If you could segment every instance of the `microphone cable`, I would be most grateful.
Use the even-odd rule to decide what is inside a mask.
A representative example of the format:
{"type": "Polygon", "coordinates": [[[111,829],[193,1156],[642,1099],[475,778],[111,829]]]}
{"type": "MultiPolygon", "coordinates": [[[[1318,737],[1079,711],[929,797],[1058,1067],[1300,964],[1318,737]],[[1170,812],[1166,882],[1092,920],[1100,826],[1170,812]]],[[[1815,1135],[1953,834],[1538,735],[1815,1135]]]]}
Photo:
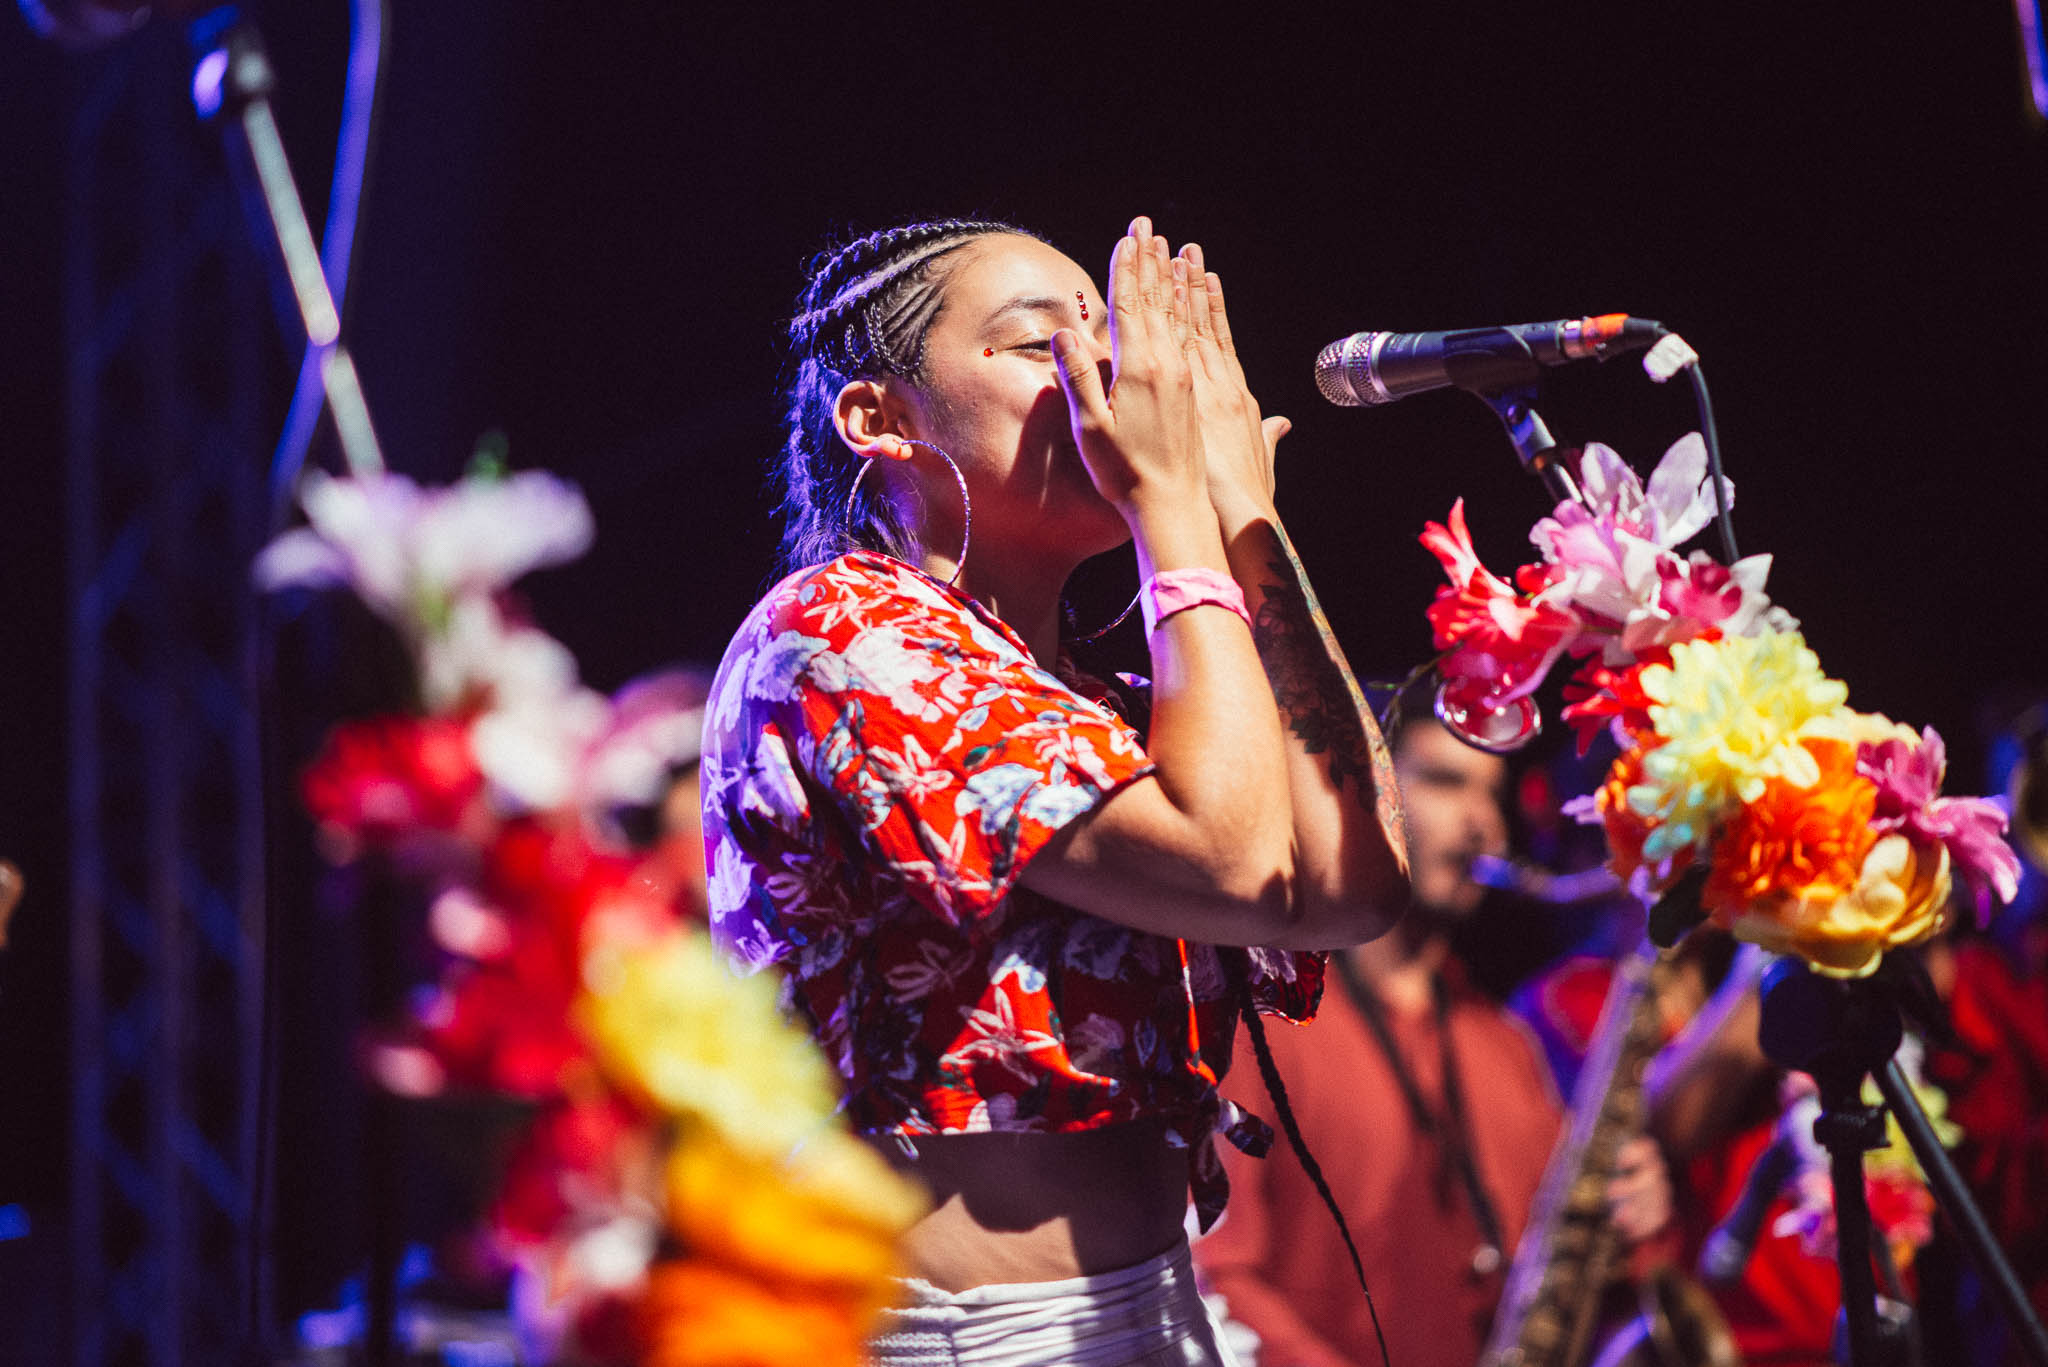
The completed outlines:
{"type": "Polygon", "coordinates": [[[1642,366],[1653,383],[1664,384],[1681,369],[1686,372],[1693,391],[1701,435],[1708,459],[1710,487],[1714,495],[1716,524],[1725,560],[1731,566],[1740,558],[1727,499],[1719,439],[1708,388],[1701,368],[1699,354],[1677,334],[1659,325],[1657,340],[1643,358],[1642,366]]]}

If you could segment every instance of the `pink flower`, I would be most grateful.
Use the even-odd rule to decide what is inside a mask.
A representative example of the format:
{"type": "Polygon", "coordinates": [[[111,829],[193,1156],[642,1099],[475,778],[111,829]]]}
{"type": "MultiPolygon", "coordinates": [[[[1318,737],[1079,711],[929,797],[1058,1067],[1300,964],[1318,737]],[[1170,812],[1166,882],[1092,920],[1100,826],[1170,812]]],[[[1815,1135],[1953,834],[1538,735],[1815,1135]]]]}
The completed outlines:
{"type": "Polygon", "coordinates": [[[1743,611],[1747,599],[1761,594],[1752,594],[1736,570],[1721,565],[1705,553],[1696,551],[1686,560],[1671,559],[1660,563],[1658,606],[1668,614],[1674,627],[1687,633],[1689,639],[1702,629],[1727,623],[1743,611]]]}
{"type": "MultiPolygon", "coordinates": [[[[1582,450],[1579,469],[1581,487],[1594,514],[1602,522],[1630,536],[1664,549],[1674,548],[1702,531],[1714,515],[1715,499],[1708,477],[1708,463],[1704,443],[1696,432],[1676,441],[1658,462],[1646,488],[1634,471],[1610,448],[1594,442],[1582,450]]],[[[1723,478],[1722,491],[1731,508],[1734,500],[1733,483],[1723,478]]]]}
{"type": "Polygon", "coordinates": [[[1945,775],[1945,743],[1936,731],[1928,726],[1917,745],[1898,738],[1860,745],[1857,771],[1877,783],[1878,798],[1873,826],[1882,833],[1899,831],[1920,842],[1946,845],[1954,872],[1977,894],[1980,918],[1986,911],[1986,893],[2009,903],[2018,892],[2019,858],[2002,837],[2009,819],[1995,803],[1981,798],[1941,798],[1939,794],[1945,775]]]}
{"type": "MultiPolygon", "coordinates": [[[[1577,614],[1587,626],[1573,653],[1584,654],[1600,643],[1604,665],[1618,670],[1661,648],[1700,636],[1710,626],[1729,636],[1750,635],[1765,626],[1786,631],[1797,624],[1770,603],[1763,590],[1771,558],[1757,555],[1723,568],[1702,551],[1683,559],[1673,548],[1700,532],[1712,515],[1714,498],[1705,477],[1705,451],[1696,435],[1681,440],[1666,452],[1646,486],[1611,449],[1595,444],[1584,449],[1579,469],[1586,503],[1564,502],[1532,529],[1531,537],[1559,585],[1551,600],[1577,614]]],[[[1732,502],[1732,484],[1723,487],[1732,502]]]]}

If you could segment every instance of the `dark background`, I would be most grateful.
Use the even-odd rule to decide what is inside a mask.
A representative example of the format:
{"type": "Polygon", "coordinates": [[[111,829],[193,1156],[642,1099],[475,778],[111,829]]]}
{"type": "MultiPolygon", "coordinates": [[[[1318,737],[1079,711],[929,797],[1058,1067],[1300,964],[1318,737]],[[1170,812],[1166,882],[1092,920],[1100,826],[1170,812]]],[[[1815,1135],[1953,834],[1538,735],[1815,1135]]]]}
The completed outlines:
{"type": "MultiPolygon", "coordinates": [[[[502,431],[513,462],[573,476],[591,496],[600,532],[588,558],[531,582],[536,611],[604,688],[669,659],[712,661],[766,576],[772,542],[761,464],[776,448],[781,329],[808,255],[830,236],[930,215],[983,214],[1031,224],[1098,272],[1125,220],[1145,211],[1174,242],[1196,238],[1225,277],[1255,392],[1296,425],[1282,452],[1281,509],[1359,670],[1396,676],[1424,656],[1436,566],[1413,538],[1464,494],[1481,554],[1503,572],[1521,559],[1541,501],[1483,406],[1455,392],[1421,396],[1385,411],[1338,411],[1315,396],[1309,364],[1321,344],[1360,328],[1443,328],[1623,310],[1664,320],[1698,347],[1712,380],[1744,550],[1776,552],[1771,587],[1858,705],[1944,731],[1960,789],[1975,782],[1985,700],[2042,686],[2048,453],[2048,140],[2028,115],[2012,6],[1999,0],[1901,6],[1425,5],[1173,7],[784,7],[743,19],[736,6],[395,0],[385,104],[361,242],[351,338],[392,464],[424,480],[454,477],[483,433],[502,431]]],[[[61,1223],[64,1109],[62,189],[66,103],[91,63],[33,43],[9,5],[0,10],[0,398],[0,849],[24,864],[33,890],[0,973],[0,1199],[61,1223]]],[[[281,115],[317,222],[338,118],[347,16],[339,0],[253,5],[281,68],[281,115]]],[[[1564,440],[1606,439],[1644,470],[1695,421],[1684,387],[1653,388],[1629,361],[1554,374],[1544,412],[1564,440]]],[[[1128,553],[1083,572],[1081,617],[1105,617],[1131,590],[1128,553]]]]}

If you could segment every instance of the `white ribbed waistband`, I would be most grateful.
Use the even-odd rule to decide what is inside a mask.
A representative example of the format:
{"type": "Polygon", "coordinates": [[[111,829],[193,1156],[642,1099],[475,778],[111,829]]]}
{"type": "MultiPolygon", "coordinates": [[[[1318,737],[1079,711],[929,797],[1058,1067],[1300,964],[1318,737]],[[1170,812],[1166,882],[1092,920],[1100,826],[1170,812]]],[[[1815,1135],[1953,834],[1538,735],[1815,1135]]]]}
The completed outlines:
{"type": "Polygon", "coordinates": [[[916,1278],[899,1281],[901,1305],[883,1315],[883,1331],[870,1343],[870,1359],[881,1367],[1037,1367],[1054,1362],[1082,1367],[1121,1367],[1136,1363],[1230,1364],[1218,1348],[1196,1282],[1186,1243],[1143,1263],[1101,1274],[1041,1283],[989,1284],[950,1294],[916,1278]]]}

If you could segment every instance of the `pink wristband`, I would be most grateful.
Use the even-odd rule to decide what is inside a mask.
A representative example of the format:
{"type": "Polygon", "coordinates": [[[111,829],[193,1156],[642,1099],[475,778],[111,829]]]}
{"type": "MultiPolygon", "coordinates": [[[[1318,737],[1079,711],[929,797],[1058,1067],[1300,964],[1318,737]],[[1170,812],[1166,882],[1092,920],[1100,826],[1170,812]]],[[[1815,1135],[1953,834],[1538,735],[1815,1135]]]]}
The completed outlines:
{"type": "Polygon", "coordinates": [[[1250,626],[1251,621],[1241,589],[1231,577],[1218,571],[1199,567],[1156,572],[1140,589],[1140,601],[1148,637],[1168,616],[1201,605],[1213,605],[1228,609],[1250,626]]]}

